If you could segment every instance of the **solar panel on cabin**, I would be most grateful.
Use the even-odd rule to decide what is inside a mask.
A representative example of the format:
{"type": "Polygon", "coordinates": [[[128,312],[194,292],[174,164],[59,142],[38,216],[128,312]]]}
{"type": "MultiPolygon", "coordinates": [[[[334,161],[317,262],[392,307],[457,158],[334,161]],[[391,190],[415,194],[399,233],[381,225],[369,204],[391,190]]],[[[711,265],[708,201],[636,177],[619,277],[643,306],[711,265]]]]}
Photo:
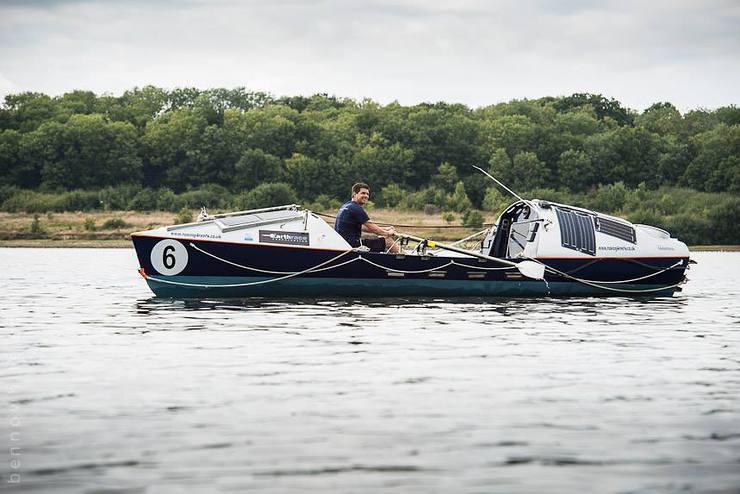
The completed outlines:
{"type": "Polygon", "coordinates": [[[585,252],[595,255],[596,251],[596,247],[594,227],[592,217],[576,213],[575,215],[579,224],[582,238],[582,243],[585,252]]]}
{"type": "Polygon", "coordinates": [[[620,222],[600,217],[596,217],[596,225],[597,231],[632,243],[636,243],[636,236],[635,229],[630,226],[620,222]]]}
{"type": "Polygon", "coordinates": [[[560,227],[561,239],[561,245],[564,247],[586,253],[595,256],[596,250],[595,233],[593,221],[591,216],[578,212],[555,208],[560,227]]]}
{"type": "Polygon", "coordinates": [[[223,224],[227,226],[246,225],[254,223],[260,223],[268,221],[297,218],[303,214],[297,211],[290,211],[280,210],[278,211],[272,211],[235,216],[226,217],[219,219],[223,224]]]}

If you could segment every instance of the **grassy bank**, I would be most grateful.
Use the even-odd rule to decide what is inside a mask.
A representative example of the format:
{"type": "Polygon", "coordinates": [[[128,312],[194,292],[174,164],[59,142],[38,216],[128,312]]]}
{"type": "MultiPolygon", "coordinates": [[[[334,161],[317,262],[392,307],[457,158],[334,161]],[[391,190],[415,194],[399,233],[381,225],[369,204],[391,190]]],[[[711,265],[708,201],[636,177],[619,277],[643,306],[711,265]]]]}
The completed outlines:
{"type": "Polygon", "coordinates": [[[716,251],[725,252],[740,252],[740,245],[699,245],[697,246],[690,246],[690,250],[696,252],[718,252],[716,251]]]}
{"type": "MultiPolygon", "coordinates": [[[[35,214],[23,213],[0,213],[0,246],[43,246],[56,247],[79,246],[108,247],[129,246],[129,233],[182,222],[178,215],[168,212],[105,211],[107,212],[74,212],[35,214]]],[[[419,212],[398,211],[386,209],[376,209],[370,214],[375,222],[396,225],[398,230],[421,236],[434,238],[438,240],[449,240],[462,238],[478,230],[461,226],[461,215],[446,216],[444,220],[440,214],[430,215],[419,212]]],[[[492,223],[495,219],[492,214],[483,220],[492,223]]],[[[330,210],[323,213],[332,216],[336,211],[330,210]]],[[[193,219],[198,211],[193,210],[193,219]]],[[[328,222],[332,222],[332,218],[325,218],[328,222]]]]}
{"type": "Polygon", "coordinates": [[[38,214],[22,213],[0,213],[0,241],[83,241],[90,242],[113,241],[127,241],[129,233],[172,223],[174,219],[173,213],[158,212],[108,211],[106,212],[71,212],[38,214]]]}
{"type": "MultiPolygon", "coordinates": [[[[206,186],[177,194],[167,189],[137,189],[133,186],[60,192],[44,192],[0,186],[0,212],[22,216],[6,216],[8,223],[27,222],[19,226],[9,225],[0,234],[0,239],[37,238],[73,238],[102,239],[125,238],[126,233],[159,224],[173,224],[175,216],[189,218],[195,209],[205,204],[212,212],[241,210],[262,207],[269,204],[290,204],[298,201],[298,195],[284,184],[264,183],[247,192],[237,194],[219,186],[206,186]],[[29,215],[39,215],[36,224],[29,215]],[[73,227],[64,229],[65,222],[73,227]]],[[[650,189],[641,185],[632,190],[620,182],[580,193],[549,189],[526,190],[522,195],[580,207],[624,218],[632,222],[652,225],[668,231],[689,244],[706,244],[717,245],[740,244],[740,231],[737,220],[740,215],[740,195],[725,193],[706,193],[683,188],[665,187],[650,189]]],[[[450,194],[436,187],[429,187],[410,192],[391,185],[377,193],[372,208],[380,208],[374,218],[396,224],[480,224],[480,214],[486,215],[488,221],[493,221],[492,212],[500,212],[512,202],[511,198],[492,188],[479,191],[472,202],[462,186],[450,194]]],[[[326,195],[319,195],[303,205],[314,211],[335,212],[341,204],[339,200],[326,195]]],[[[445,239],[459,238],[458,233],[444,230],[432,232],[445,239]]]]}
{"type": "Polygon", "coordinates": [[[60,240],[46,239],[28,239],[24,240],[0,240],[0,248],[94,248],[132,248],[131,240],[97,240],[75,239],[60,240]]]}
{"type": "MultiPolygon", "coordinates": [[[[77,212],[36,214],[20,213],[0,213],[0,247],[69,247],[112,248],[131,247],[129,233],[178,223],[177,215],[167,212],[107,211],[109,212],[77,212]]],[[[388,209],[377,209],[370,212],[373,220],[380,223],[396,225],[399,231],[442,241],[457,240],[478,230],[461,226],[461,216],[456,214],[453,218],[436,214],[431,215],[416,211],[400,211],[388,209]]],[[[700,245],[690,247],[694,251],[740,251],[740,245],[700,245]]],[[[495,221],[495,214],[490,214],[483,219],[487,223],[495,221]]],[[[334,215],[334,210],[322,212],[328,215],[334,215]]],[[[332,218],[324,218],[330,223],[332,218]]]]}

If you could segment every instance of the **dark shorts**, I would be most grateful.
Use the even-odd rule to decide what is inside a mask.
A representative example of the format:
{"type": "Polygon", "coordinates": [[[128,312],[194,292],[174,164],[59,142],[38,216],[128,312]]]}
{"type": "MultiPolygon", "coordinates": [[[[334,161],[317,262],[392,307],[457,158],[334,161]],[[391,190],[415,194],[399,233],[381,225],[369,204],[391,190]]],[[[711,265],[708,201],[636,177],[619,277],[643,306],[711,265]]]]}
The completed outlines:
{"type": "MultiPolygon", "coordinates": [[[[383,252],[386,250],[385,243],[385,239],[382,237],[373,237],[369,238],[361,238],[361,244],[369,248],[371,252],[383,252]]],[[[359,247],[360,244],[356,242],[350,242],[352,247],[359,247]]]]}

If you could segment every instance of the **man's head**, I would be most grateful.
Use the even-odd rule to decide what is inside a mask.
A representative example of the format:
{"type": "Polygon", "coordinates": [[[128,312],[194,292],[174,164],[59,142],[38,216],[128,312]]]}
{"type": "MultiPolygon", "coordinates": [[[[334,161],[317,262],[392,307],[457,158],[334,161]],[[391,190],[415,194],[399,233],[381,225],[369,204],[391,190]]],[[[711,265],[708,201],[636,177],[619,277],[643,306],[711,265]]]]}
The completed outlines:
{"type": "Polygon", "coordinates": [[[355,183],[352,188],[352,201],[362,205],[366,204],[368,202],[370,193],[368,184],[363,183],[355,183]]]}

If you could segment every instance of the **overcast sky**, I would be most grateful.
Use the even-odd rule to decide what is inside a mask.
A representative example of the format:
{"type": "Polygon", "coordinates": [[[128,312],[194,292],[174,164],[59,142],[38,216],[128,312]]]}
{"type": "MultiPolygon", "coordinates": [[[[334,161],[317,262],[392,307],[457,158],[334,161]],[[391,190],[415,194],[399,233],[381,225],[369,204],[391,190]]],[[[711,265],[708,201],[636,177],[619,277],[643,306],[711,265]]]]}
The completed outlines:
{"type": "Polygon", "coordinates": [[[620,0],[606,1],[562,0],[460,0],[447,2],[430,0],[344,1],[340,0],[202,0],[166,1],[134,0],[84,1],[75,0],[0,0],[0,96],[27,90],[56,95],[75,88],[118,94],[129,88],[151,84],[167,88],[191,86],[202,88],[243,86],[278,96],[323,93],[358,99],[366,97],[384,104],[396,100],[403,104],[440,101],[457,102],[476,107],[516,99],[587,92],[605,94],[640,112],[657,101],[670,101],[682,110],[740,104],[740,0],[620,0]]]}

